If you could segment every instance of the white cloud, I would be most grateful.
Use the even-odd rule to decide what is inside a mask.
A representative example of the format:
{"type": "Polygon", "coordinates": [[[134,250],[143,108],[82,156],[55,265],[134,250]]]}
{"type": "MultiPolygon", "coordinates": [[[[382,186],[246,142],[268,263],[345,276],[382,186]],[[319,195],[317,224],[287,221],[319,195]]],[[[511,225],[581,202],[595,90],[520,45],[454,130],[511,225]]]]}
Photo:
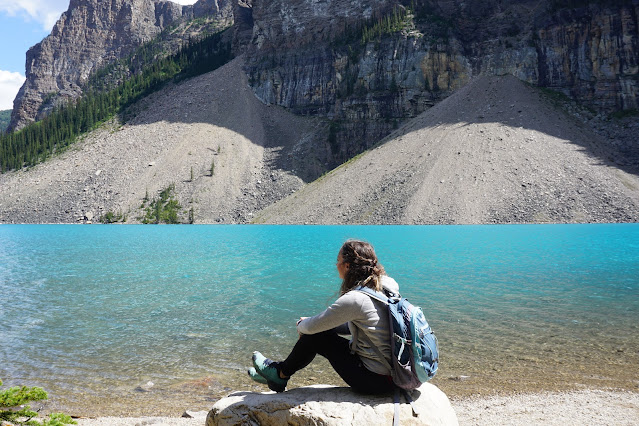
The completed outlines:
{"type": "Polygon", "coordinates": [[[39,22],[45,31],[50,31],[55,23],[62,13],[68,9],[69,0],[0,0],[0,11],[3,11],[12,16],[18,15],[39,22]]]}
{"type": "Polygon", "coordinates": [[[25,80],[24,76],[17,72],[12,72],[0,70],[0,110],[13,109],[13,101],[19,90],[25,80]]]}
{"type": "MultiPolygon", "coordinates": [[[[44,30],[50,31],[63,12],[67,11],[69,4],[69,0],[0,0],[0,12],[4,11],[11,16],[22,15],[29,19],[35,20],[41,24],[44,30]]],[[[197,0],[172,0],[173,2],[184,5],[194,4],[197,0]]]]}

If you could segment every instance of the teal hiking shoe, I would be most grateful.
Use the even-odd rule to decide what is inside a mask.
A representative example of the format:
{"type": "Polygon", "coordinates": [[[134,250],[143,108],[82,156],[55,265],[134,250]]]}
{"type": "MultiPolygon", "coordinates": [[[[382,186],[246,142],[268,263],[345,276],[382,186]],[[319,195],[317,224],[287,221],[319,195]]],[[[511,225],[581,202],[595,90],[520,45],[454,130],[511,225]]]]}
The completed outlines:
{"type": "Polygon", "coordinates": [[[263,384],[268,384],[267,379],[262,376],[258,374],[254,367],[250,367],[247,372],[250,378],[254,381],[263,384]]]}
{"type": "Polygon", "coordinates": [[[257,373],[267,380],[268,388],[276,392],[284,392],[288,381],[288,379],[283,379],[279,377],[279,373],[276,367],[272,364],[276,362],[264,357],[261,353],[257,351],[253,353],[252,358],[254,367],[257,373]]]}

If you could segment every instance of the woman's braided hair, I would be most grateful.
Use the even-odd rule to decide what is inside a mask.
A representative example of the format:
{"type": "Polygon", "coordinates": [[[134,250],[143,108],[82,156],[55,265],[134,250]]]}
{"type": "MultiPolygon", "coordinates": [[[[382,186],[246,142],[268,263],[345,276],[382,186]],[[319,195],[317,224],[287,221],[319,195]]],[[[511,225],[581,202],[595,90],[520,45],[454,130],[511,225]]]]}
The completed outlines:
{"type": "Polygon", "coordinates": [[[347,240],[339,251],[342,257],[342,262],[350,264],[342,283],[340,290],[340,295],[345,294],[353,288],[360,285],[379,291],[382,289],[380,277],[386,273],[383,266],[379,263],[373,247],[367,242],[356,240],[347,240]]]}

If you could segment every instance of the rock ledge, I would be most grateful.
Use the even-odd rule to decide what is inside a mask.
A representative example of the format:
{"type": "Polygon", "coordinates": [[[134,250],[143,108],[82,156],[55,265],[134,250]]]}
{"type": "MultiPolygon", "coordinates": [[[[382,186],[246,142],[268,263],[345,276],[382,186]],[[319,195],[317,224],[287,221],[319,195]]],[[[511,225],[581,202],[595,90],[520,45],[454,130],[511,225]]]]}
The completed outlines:
{"type": "MultiPolygon", "coordinates": [[[[207,416],[206,426],[225,425],[254,424],[263,426],[293,424],[301,426],[308,425],[360,425],[364,426],[392,424],[394,408],[391,395],[375,396],[360,395],[348,388],[323,385],[316,385],[294,389],[280,394],[273,393],[235,392],[217,402],[207,416]]],[[[401,408],[400,419],[401,424],[421,425],[458,425],[457,417],[446,395],[434,385],[426,383],[412,394],[420,415],[414,418],[410,405],[403,401],[401,408]]]]}

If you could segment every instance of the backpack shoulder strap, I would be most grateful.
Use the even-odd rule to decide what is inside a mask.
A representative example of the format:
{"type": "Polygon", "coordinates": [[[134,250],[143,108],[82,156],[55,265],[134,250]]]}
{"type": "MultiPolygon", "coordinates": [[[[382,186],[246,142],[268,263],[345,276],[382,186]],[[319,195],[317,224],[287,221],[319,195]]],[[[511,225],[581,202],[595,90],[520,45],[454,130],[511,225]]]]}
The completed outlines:
{"type": "Polygon", "coordinates": [[[358,291],[366,294],[372,298],[382,302],[387,305],[388,305],[393,302],[393,299],[392,299],[385,294],[381,292],[376,291],[368,287],[360,286],[354,288],[355,291],[358,291]]]}
{"type": "Polygon", "coordinates": [[[411,406],[413,417],[418,417],[420,413],[410,394],[407,390],[403,389],[401,389],[401,393],[403,394],[407,401],[411,406]]]}
{"type": "Polygon", "coordinates": [[[369,345],[374,351],[377,355],[379,359],[377,360],[388,369],[391,374],[391,378],[393,376],[394,372],[394,370],[391,364],[378,347],[375,345],[373,343],[368,336],[362,333],[362,337],[366,340],[369,345]]]}
{"type": "Polygon", "coordinates": [[[404,395],[405,399],[411,406],[413,417],[418,417],[420,413],[410,394],[407,390],[399,388],[398,386],[395,386],[394,391],[394,395],[393,399],[394,405],[393,426],[399,426],[400,414],[401,395],[404,395]]]}
{"type": "Polygon", "coordinates": [[[401,402],[400,398],[400,388],[396,386],[395,386],[393,399],[394,405],[393,426],[398,426],[401,424],[399,423],[400,417],[400,406],[401,402]]]}
{"type": "MultiPolygon", "coordinates": [[[[361,292],[369,296],[373,299],[377,300],[387,305],[393,302],[384,294],[367,287],[359,286],[354,289],[355,290],[361,292]]],[[[372,349],[375,351],[378,356],[379,360],[391,373],[392,376],[394,370],[392,366],[381,351],[370,339],[365,333],[362,333],[362,338],[364,338],[372,349]]]]}

